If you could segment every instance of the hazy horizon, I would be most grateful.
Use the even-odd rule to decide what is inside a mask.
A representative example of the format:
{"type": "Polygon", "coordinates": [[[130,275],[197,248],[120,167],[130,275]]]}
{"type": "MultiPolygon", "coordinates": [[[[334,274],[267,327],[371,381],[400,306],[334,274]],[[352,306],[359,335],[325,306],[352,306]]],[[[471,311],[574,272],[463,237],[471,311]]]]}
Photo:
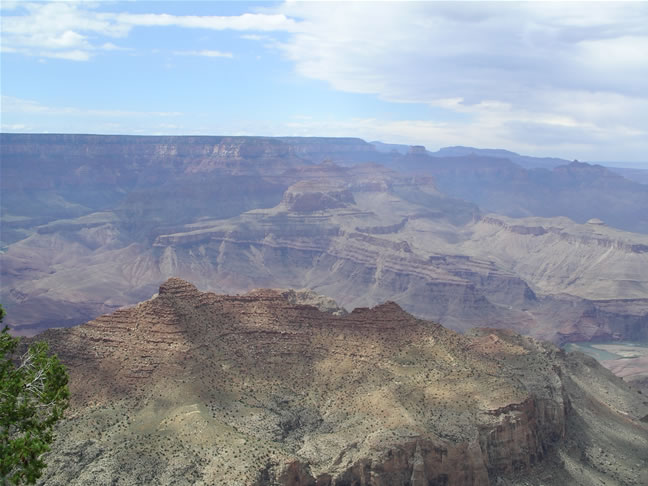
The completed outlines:
{"type": "Polygon", "coordinates": [[[9,133],[72,133],[190,135],[346,136],[392,143],[425,145],[430,150],[456,145],[501,148],[527,155],[593,161],[621,161],[622,166],[648,168],[648,93],[644,86],[648,73],[648,4],[624,3],[364,2],[4,2],[2,6],[2,131],[9,133]]]}
{"type": "MultiPolygon", "coordinates": [[[[72,132],[68,133],[62,132],[20,132],[2,131],[1,133],[13,134],[52,135],[86,135],[109,136],[170,136],[193,137],[204,137],[237,136],[228,134],[194,134],[190,133],[186,134],[137,134],[117,133],[113,134],[107,133],[80,133],[72,132]]],[[[608,161],[582,160],[579,162],[585,162],[594,165],[601,165],[613,168],[624,168],[631,169],[648,170],[648,162],[608,161]]],[[[292,137],[295,135],[268,135],[260,134],[258,135],[244,135],[250,137],[271,138],[292,137]]],[[[493,150],[509,150],[505,147],[469,147],[469,148],[493,150]]],[[[362,139],[366,142],[371,144],[375,143],[392,144],[392,142],[384,140],[370,140],[362,139]]],[[[425,146],[426,150],[433,152],[450,146],[429,147],[425,146]]],[[[536,155],[524,153],[520,155],[535,157],[544,157],[536,155]]],[[[313,135],[314,138],[328,138],[324,136],[313,135]]],[[[422,145],[420,144],[408,144],[411,145],[422,145]]],[[[355,139],[361,137],[351,137],[355,139]]],[[[310,136],[302,136],[306,138],[310,136]]]]}

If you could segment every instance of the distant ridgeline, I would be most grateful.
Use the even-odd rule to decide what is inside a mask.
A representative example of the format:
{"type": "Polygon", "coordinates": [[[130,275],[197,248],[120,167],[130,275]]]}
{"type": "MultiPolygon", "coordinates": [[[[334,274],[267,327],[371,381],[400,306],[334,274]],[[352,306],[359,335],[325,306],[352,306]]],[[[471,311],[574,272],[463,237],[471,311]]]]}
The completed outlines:
{"type": "Polygon", "coordinates": [[[592,218],[600,218],[608,225],[629,231],[648,233],[648,185],[633,182],[604,167],[552,158],[534,158],[503,150],[476,149],[468,147],[448,147],[432,153],[419,146],[409,147],[396,145],[388,152],[389,144],[370,144],[358,138],[186,136],[125,136],[26,134],[1,134],[2,189],[11,191],[2,201],[10,215],[19,203],[11,192],[47,189],[66,192],[66,187],[74,186],[83,192],[71,202],[97,209],[118,201],[125,191],[163,184],[171,178],[220,173],[244,175],[261,174],[279,175],[291,168],[331,160],[340,165],[374,162],[399,171],[434,175],[440,190],[448,195],[476,203],[483,209],[514,217],[531,216],[566,216],[581,224],[592,218]]]}

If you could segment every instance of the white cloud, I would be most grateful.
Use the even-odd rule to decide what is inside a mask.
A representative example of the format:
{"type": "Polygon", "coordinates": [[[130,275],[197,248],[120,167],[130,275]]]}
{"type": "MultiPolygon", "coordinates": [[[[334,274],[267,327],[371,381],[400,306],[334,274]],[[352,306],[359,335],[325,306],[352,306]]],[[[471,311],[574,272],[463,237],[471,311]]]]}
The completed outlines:
{"type": "Polygon", "coordinates": [[[236,16],[180,16],[165,14],[141,14],[121,13],[114,16],[117,23],[126,26],[170,26],[216,30],[261,31],[294,31],[298,29],[298,25],[296,21],[287,17],[283,14],[257,14],[247,13],[236,16]]]}
{"type": "Polygon", "coordinates": [[[118,46],[110,42],[106,42],[99,46],[99,49],[107,51],[129,51],[133,49],[118,46]]]}
{"type": "Polygon", "coordinates": [[[29,100],[3,95],[1,98],[2,111],[3,115],[50,115],[54,116],[103,117],[128,118],[141,117],[174,117],[182,114],[178,112],[145,112],[114,109],[86,109],[75,107],[47,106],[33,100],[29,100]]]}
{"type": "MultiPolygon", "coordinates": [[[[9,132],[50,133],[93,133],[116,134],[148,134],[173,131],[168,127],[184,127],[187,134],[187,125],[182,123],[184,114],[177,112],[137,111],[118,109],[83,108],[72,106],[52,106],[42,104],[36,101],[7,96],[2,96],[1,100],[2,110],[2,130],[9,132]]],[[[179,128],[174,132],[181,133],[183,129],[179,128]]]]}
{"type": "MultiPolygon", "coordinates": [[[[2,5],[2,51],[7,52],[80,61],[91,59],[99,50],[122,50],[130,32],[135,28],[154,27],[237,31],[241,37],[278,51],[294,64],[296,73],[304,77],[324,81],[336,90],[373,95],[392,102],[426,104],[441,113],[438,120],[385,121],[365,117],[319,123],[313,119],[287,123],[268,122],[273,130],[326,135],[339,134],[431,145],[469,144],[567,156],[563,150],[581,150],[573,156],[581,159],[620,147],[633,147],[637,154],[648,152],[648,53],[648,3],[598,2],[594,3],[502,2],[290,2],[237,16],[208,16],[107,12],[91,3],[67,2],[37,3],[4,1],[2,5]]],[[[233,53],[208,49],[174,51],[178,55],[233,58],[233,53]]],[[[265,124],[255,126],[262,132],[265,124]]]]}
{"type": "Polygon", "coordinates": [[[199,51],[174,51],[174,54],[177,55],[193,56],[212,57],[233,58],[233,54],[229,52],[223,52],[215,50],[201,50],[199,51]]]}
{"type": "Polygon", "coordinates": [[[41,51],[40,55],[43,57],[55,58],[68,60],[79,61],[86,61],[90,59],[90,53],[86,51],[77,49],[78,50],[64,51],[41,51]]]}
{"type": "Polygon", "coordinates": [[[334,89],[354,93],[374,94],[387,101],[425,104],[462,115],[462,120],[441,127],[433,123],[388,124],[391,129],[423,135],[423,131],[443,134],[450,145],[459,132],[485,146],[524,146],[537,149],[560,149],[568,145],[592,147],[615,140],[646,145],[640,139],[648,133],[648,3],[565,3],[524,2],[506,3],[484,2],[467,4],[460,2],[349,3],[286,2],[276,10],[290,17],[300,18],[305,28],[277,45],[285,57],[294,62],[297,72],[306,77],[328,82],[334,89]],[[535,141],[533,128],[545,135],[535,141]],[[560,128],[565,138],[560,142],[560,128]]]}
{"type": "MultiPolygon", "coordinates": [[[[648,58],[643,47],[648,40],[648,8],[641,4],[602,5],[504,4],[487,2],[475,4],[423,2],[376,4],[354,3],[327,4],[290,2],[280,7],[285,14],[301,17],[308,29],[293,36],[281,46],[286,56],[295,62],[299,72],[305,76],[325,80],[338,89],[351,92],[374,93],[391,100],[427,103],[436,99],[461,97],[467,105],[490,99],[518,102],[541,86],[571,91],[576,83],[582,89],[594,88],[598,91],[616,91],[625,73],[618,72],[613,78],[601,78],[600,73],[621,65],[618,52],[625,53],[624,67],[633,64],[635,69],[648,70],[648,58]],[[602,48],[604,55],[595,55],[602,48]]],[[[622,86],[645,87],[644,79],[635,75],[622,86]]]]}
{"type": "Polygon", "coordinates": [[[263,41],[268,40],[271,38],[266,35],[250,34],[244,34],[239,36],[241,37],[240,38],[248,40],[257,41],[263,41]]]}
{"type": "Polygon", "coordinates": [[[2,31],[3,51],[36,56],[74,60],[88,60],[99,50],[113,50],[124,49],[104,40],[107,38],[125,39],[134,27],[178,27],[192,29],[249,31],[271,32],[276,31],[294,31],[298,29],[298,22],[280,13],[248,13],[232,16],[183,16],[164,14],[141,14],[97,11],[95,2],[87,2],[70,1],[66,2],[23,2],[3,4],[2,31]]]}
{"type": "Polygon", "coordinates": [[[24,124],[3,124],[1,125],[2,131],[13,132],[19,132],[26,131],[30,130],[30,127],[24,124]]]}

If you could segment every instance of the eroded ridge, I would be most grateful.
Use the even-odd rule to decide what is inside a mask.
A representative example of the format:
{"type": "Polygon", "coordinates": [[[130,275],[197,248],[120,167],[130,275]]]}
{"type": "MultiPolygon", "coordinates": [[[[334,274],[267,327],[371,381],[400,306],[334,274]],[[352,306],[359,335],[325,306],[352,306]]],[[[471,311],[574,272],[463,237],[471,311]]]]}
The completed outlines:
{"type": "Polygon", "coordinates": [[[508,331],[484,328],[462,335],[431,322],[417,319],[392,302],[338,316],[295,301],[286,290],[260,289],[237,297],[203,292],[184,280],[172,278],[163,283],[154,298],[71,329],[49,330],[41,334],[69,367],[73,402],[67,418],[60,426],[43,484],[176,484],[381,486],[522,484],[590,484],[599,479],[608,484],[639,484],[648,465],[648,426],[639,420],[648,413],[646,399],[585,356],[567,355],[555,347],[508,331]]]}

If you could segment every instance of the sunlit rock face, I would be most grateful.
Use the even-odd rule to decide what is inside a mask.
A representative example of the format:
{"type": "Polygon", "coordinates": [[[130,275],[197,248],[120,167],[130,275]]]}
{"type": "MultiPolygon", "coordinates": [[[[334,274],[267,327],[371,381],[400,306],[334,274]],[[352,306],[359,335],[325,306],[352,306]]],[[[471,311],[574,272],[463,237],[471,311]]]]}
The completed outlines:
{"type": "Polygon", "coordinates": [[[593,478],[620,485],[637,484],[648,464],[648,427],[639,420],[648,413],[645,399],[592,360],[580,355],[567,355],[555,347],[509,332],[485,328],[461,335],[432,322],[417,319],[392,302],[342,313],[328,304],[328,313],[306,304],[290,291],[260,289],[238,297],[199,292],[193,284],[173,277],[162,284],[153,298],[74,328],[45,331],[37,338],[46,340],[69,368],[72,404],[66,419],[59,426],[42,485],[125,484],[360,485],[400,486],[422,484],[472,485],[507,484],[590,485],[593,478]]]}

